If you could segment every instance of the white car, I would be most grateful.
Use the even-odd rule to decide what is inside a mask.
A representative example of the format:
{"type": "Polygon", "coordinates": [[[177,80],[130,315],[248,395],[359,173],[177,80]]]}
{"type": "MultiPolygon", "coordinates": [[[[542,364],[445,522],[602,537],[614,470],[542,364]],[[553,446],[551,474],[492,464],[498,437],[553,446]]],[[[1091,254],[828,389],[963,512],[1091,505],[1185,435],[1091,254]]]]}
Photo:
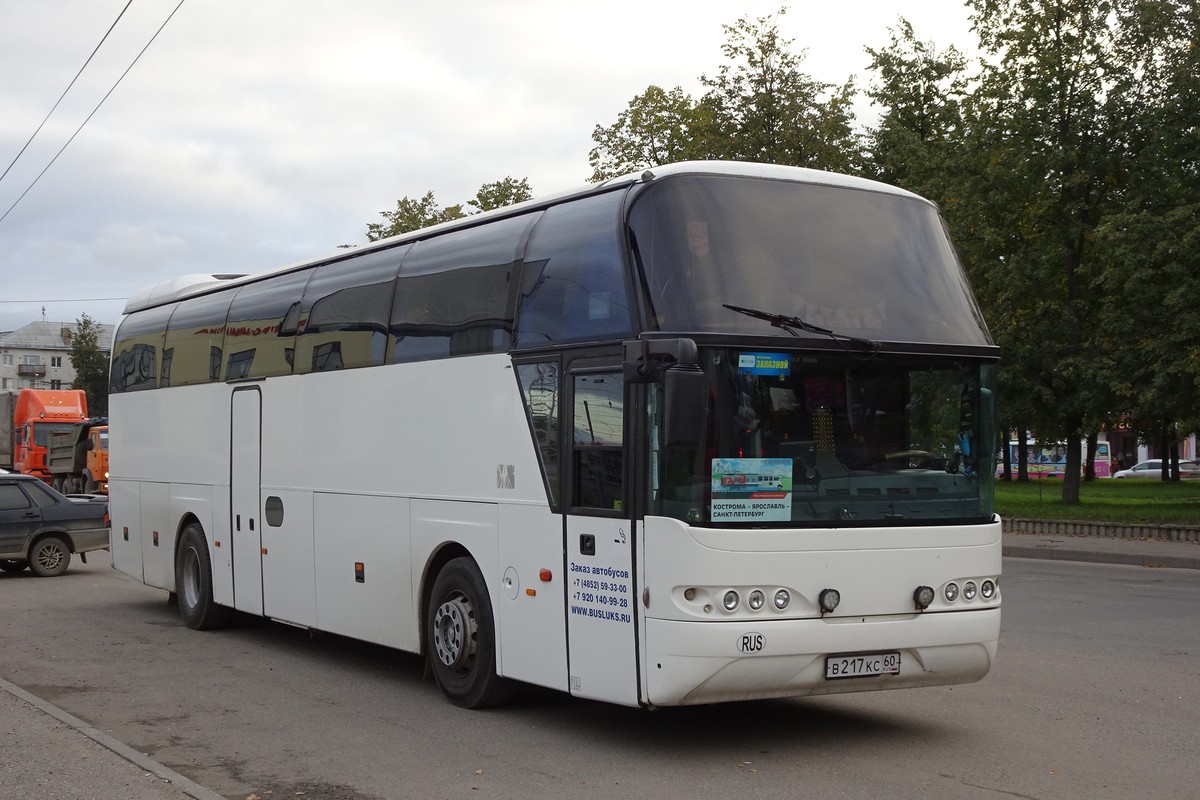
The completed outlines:
{"type": "MultiPolygon", "coordinates": [[[[1162,459],[1151,459],[1140,463],[1131,468],[1118,471],[1114,474],[1114,478],[1140,477],[1149,478],[1161,478],[1162,459]]],[[[1192,461],[1180,460],[1179,469],[1181,478],[1200,478],[1200,465],[1192,461]]]]}

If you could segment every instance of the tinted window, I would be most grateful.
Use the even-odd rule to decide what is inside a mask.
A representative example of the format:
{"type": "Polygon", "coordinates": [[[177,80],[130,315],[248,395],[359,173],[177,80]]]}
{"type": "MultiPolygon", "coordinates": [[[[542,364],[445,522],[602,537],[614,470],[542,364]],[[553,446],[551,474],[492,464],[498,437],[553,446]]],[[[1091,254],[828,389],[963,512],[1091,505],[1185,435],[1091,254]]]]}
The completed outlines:
{"type": "Polygon", "coordinates": [[[402,264],[391,315],[391,329],[395,342],[392,360],[400,362],[479,353],[508,351],[512,336],[511,303],[513,267],[525,232],[536,215],[526,215],[440,236],[416,243],[402,264]]]}
{"type": "Polygon", "coordinates": [[[396,275],[402,257],[410,247],[404,246],[327,264],[316,270],[306,286],[300,313],[300,335],[296,342],[296,372],[305,372],[377,365],[384,363],[389,321],[396,275]]]}
{"type": "Polygon", "coordinates": [[[559,462],[560,396],[559,365],[554,361],[518,365],[518,374],[527,411],[549,493],[551,506],[557,506],[559,499],[559,462]]]}
{"type": "Polygon", "coordinates": [[[227,364],[226,379],[291,374],[294,357],[294,342],[300,320],[299,309],[305,285],[313,271],[304,271],[281,274],[240,287],[230,306],[224,344],[224,351],[227,364]]]}
{"type": "Polygon", "coordinates": [[[168,305],[137,312],[128,316],[121,324],[114,339],[112,363],[110,377],[110,393],[116,393],[156,388],[158,384],[159,353],[163,346],[164,333],[175,305],[168,305]]]}
{"type": "Polygon", "coordinates": [[[28,508],[32,505],[27,497],[15,483],[0,483],[0,510],[10,510],[28,508]]]}
{"type": "Polygon", "coordinates": [[[220,380],[221,357],[227,312],[233,296],[233,291],[225,291],[180,302],[170,319],[167,329],[165,347],[171,354],[168,385],[184,385],[220,380]]]}
{"type": "Polygon", "coordinates": [[[56,505],[58,501],[42,483],[26,483],[25,488],[32,498],[34,503],[38,506],[43,507],[48,507],[56,505]]]}
{"type": "Polygon", "coordinates": [[[517,345],[536,346],[550,342],[600,339],[629,334],[633,328],[626,286],[620,218],[622,192],[612,192],[547,209],[534,229],[524,258],[516,340],[517,345]]]}
{"type": "Polygon", "coordinates": [[[652,326],[665,331],[702,331],[778,335],[769,323],[722,307],[725,303],[798,318],[839,333],[890,341],[990,346],[990,337],[937,211],[931,204],[914,197],[875,191],[753,178],[682,176],[651,184],[633,204],[629,217],[653,313],[652,326]]]}
{"type": "Polygon", "coordinates": [[[575,488],[575,506],[616,511],[623,510],[623,460],[624,380],[619,373],[604,374],[576,375],[574,381],[573,445],[572,475],[575,488]]]}

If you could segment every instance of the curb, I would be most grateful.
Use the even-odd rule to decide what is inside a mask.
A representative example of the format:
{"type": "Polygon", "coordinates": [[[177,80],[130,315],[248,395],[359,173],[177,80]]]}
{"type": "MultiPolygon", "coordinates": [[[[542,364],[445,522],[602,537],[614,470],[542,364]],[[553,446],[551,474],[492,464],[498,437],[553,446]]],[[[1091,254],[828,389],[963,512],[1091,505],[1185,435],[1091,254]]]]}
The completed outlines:
{"type": "Polygon", "coordinates": [[[1047,520],[1023,518],[1002,518],[1002,528],[1004,533],[1062,536],[1095,537],[1134,540],[1151,540],[1200,543],[1200,526],[1128,524],[1071,520],[1047,520]]]}
{"type": "Polygon", "coordinates": [[[1200,570],[1200,550],[1194,555],[1158,552],[1146,552],[1144,547],[1138,550],[1105,549],[1101,550],[1077,547],[1062,539],[1045,538],[1029,544],[1014,544],[1006,542],[1002,548],[1003,557],[1040,559],[1138,566],[1150,568],[1167,568],[1200,570]]]}
{"type": "Polygon", "coordinates": [[[144,754],[139,752],[81,720],[0,677],[0,689],[23,701],[38,710],[70,727],[146,772],[154,775],[195,800],[226,800],[223,796],[203,787],[144,754]]]}

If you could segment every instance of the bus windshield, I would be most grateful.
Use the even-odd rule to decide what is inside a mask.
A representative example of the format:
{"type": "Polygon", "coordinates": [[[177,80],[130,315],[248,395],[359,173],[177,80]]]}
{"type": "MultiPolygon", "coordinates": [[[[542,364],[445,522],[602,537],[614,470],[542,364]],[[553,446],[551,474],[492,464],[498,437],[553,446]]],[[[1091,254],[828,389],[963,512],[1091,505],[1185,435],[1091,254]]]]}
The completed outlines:
{"type": "Polygon", "coordinates": [[[701,349],[701,362],[708,379],[707,433],[701,449],[659,449],[651,508],[694,524],[775,525],[830,527],[992,522],[992,472],[994,468],[993,388],[994,367],[976,362],[877,354],[865,360],[846,353],[824,355],[794,351],[769,352],[720,347],[701,349]]]}
{"type": "Polygon", "coordinates": [[[730,310],[726,304],[773,312],[842,334],[877,340],[991,347],[990,336],[935,206],[910,194],[756,178],[708,175],[673,177],[651,185],[633,203],[628,222],[650,304],[650,327],[657,330],[778,335],[769,322],[730,310]]]}

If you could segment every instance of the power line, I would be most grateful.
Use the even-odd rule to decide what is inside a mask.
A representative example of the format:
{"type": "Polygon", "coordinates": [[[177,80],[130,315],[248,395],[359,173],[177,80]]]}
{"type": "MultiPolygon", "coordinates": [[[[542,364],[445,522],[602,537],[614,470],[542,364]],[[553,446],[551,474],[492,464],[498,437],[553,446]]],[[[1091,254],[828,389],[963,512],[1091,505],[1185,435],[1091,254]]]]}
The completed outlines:
{"type": "Polygon", "coordinates": [[[4,179],[15,164],[41,130],[94,57],[131,4],[133,0],[129,0],[100,41],[81,67],[49,112],[11,162],[0,177],[0,182],[4,179]]]}
{"type": "Polygon", "coordinates": [[[62,299],[24,300],[0,300],[0,304],[50,304],[61,303],[84,302],[99,302],[122,301],[127,300],[127,297],[108,297],[106,298],[84,298],[62,299]]]}
{"type": "Polygon", "coordinates": [[[150,39],[97,105],[45,167],[0,218],[1,224],[56,161],[96,113],[150,46],[186,0],[180,0],[169,16],[155,32],[150,39]]]}

